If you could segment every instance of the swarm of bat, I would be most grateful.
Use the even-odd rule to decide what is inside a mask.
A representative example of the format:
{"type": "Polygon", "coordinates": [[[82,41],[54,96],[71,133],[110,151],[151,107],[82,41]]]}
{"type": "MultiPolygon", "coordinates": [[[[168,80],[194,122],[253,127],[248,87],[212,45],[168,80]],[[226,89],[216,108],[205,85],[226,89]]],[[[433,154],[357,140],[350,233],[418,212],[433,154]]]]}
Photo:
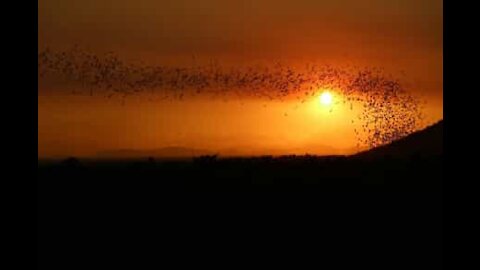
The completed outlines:
{"type": "Polygon", "coordinates": [[[157,66],[127,63],[111,52],[100,56],[81,49],[76,46],[69,50],[63,51],[43,50],[38,55],[38,71],[41,78],[49,74],[54,74],[70,81],[78,82],[91,94],[97,93],[109,98],[115,95],[125,97],[147,91],[153,91],[166,97],[182,99],[187,95],[233,95],[239,97],[251,97],[275,100],[296,99],[301,103],[316,95],[320,89],[335,89],[352,108],[353,103],[362,105],[361,112],[357,117],[362,126],[360,130],[354,129],[360,144],[373,147],[387,143],[407,135],[416,129],[421,118],[420,103],[402,87],[398,80],[384,74],[380,69],[368,68],[335,68],[330,66],[308,65],[304,68],[294,68],[276,63],[271,66],[254,66],[238,68],[225,68],[214,63],[203,66],[185,67],[157,66]]]}

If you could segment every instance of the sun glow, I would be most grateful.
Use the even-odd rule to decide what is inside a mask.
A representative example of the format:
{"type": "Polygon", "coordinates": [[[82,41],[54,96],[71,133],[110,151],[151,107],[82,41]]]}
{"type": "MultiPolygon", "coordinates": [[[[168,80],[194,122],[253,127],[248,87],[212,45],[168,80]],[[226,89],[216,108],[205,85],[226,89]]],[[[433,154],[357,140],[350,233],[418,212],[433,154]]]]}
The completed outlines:
{"type": "Polygon", "coordinates": [[[328,91],[323,91],[319,98],[321,104],[327,106],[332,104],[333,98],[332,94],[328,91]]]}

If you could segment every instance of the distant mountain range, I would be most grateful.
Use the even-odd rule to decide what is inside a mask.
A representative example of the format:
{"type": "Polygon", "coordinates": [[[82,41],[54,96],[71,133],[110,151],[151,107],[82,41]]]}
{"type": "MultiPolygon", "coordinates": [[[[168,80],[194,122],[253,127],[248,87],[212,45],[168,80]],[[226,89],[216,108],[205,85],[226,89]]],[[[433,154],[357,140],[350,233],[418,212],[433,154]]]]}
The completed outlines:
{"type": "Polygon", "coordinates": [[[168,158],[186,158],[205,155],[212,155],[217,154],[224,157],[243,156],[250,156],[273,155],[273,156],[294,154],[299,155],[309,154],[314,155],[350,154],[356,152],[352,149],[348,149],[343,151],[331,147],[320,145],[316,145],[316,146],[302,147],[288,149],[278,148],[269,148],[257,149],[257,147],[237,147],[227,148],[217,151],[176,146],[147,150],[124,149],[104,151],[97,153],[96,157],[103,158],[143,158],[147,157],[168,158]]]}
{"type": "Polygon", "coordinates": [[[225,156],[249,156],[272,155],[274,156],[283,155],[295,154],[298,155],[310,154],[315,155],[324,155],[339,154],[340,150],[329,146],[321,145],[310,145],[308,146],[291,148],[271,147],[252,146],[234,147],[223,149],[219,151],[220,155],[225,156]]]}
{"type": "Polygon", "coordinates": [[[97,154],[97,157],[106,158],[138,158],[151,157],[180,158],[184,158],[203,155],[210,155],[214,154],[214,152],[202,149],[198,149],[183,147],[166,147],[157,149],[145,150],[141,150],[125,149],[104,151],[97,154]]]}

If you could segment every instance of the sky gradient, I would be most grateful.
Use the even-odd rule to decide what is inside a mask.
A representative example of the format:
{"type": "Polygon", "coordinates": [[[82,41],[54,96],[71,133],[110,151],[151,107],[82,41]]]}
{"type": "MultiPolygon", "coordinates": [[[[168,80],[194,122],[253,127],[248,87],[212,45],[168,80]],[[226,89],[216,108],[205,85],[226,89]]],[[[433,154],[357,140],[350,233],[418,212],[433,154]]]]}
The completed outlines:
{"type": "MultiPolygon", "coordinates": [[[[293,66],[316,63],[338,66],[376,66],[401,79],[408,91],[426,101],[424,126],[443,118],[443,33],[442,1],[348,1],[344,0],[330,1],[299,0],[295,1],[229,1],[211,0],[201,1],[187,0],[165,1],[143,0],[139,1],[123,0],[110,1],[76,0],[62,1],[45,0],[39,2],[39,51],[47,47],[60,50],[77,45],[99,54],[111,51],[128,62],[155,65],[186,66],[207,64],[214,60],[230,66],[253,65],[269,65],[278,61],[293,66]]],[[[203,96],[181,100],[164,100],[153,97],[136,97],[125,100],[107,100],[102,96],[71,95],[71,88],[79,87],[63,81],[39,81],[39,157],[78,155],[93,155],[99,151],[111,149],[144,149],[159,148],[173,145],[222,151],[226,149],[249,149],[244,154],[260,154],[275,149],[285,152],[326,154],[352,152],[356,141],[351,123],[352,114],[342,104],[332,108],[321,107],[316,96],[303,103],[228,98],[222,97],[215,99],[203,96]]]]}

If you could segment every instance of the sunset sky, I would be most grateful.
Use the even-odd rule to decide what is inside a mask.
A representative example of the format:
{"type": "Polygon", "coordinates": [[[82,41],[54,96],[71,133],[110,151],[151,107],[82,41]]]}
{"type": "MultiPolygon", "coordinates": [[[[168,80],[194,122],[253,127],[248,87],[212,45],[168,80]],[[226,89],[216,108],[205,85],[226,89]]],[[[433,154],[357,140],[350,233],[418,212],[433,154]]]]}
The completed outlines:
{"type": "MultiPolygon", "coordinates": [[[[412,95],[425,102],[421,128],[443,118],[443,33],[442,1],[426,0],[324,0],[258,0],[254,1],[194,0],[44,0],[39,2],[38,49],[64,50],[76,45],[98,54],[112,52],[126,62],[153,65],[183,66],[204,65],[215,61],[232,68],[255,65],[272,65],[278,62],[294,67],[312,63],[337,67],[363,66],[378,67],[399,80],[412,95]]],[[[165,99],[155,93],[108,99],[100,95],[90,96],[80,89],[80,94],[72,94],[72,90],[82,86],[63,80],[43,80],[39,78],[38,141],[39,158],[66,156],[91,156],[102,151],[116,149],[151,149],[174,146],[213,150],[220,153],[242,155],[284,153],[342,154],[356,151],[357,140],[354,131],[355,126],[362,123],[351,124],[359,105],[351,110],[349,105],[341,103],[345,97],[333,89],[316,89],[317,94],[300,103],[295,100],[268,100],[252,97],[236,97],[229,95],[214,97],[207,95],[187,96],[181,100],[165,99]],[[326,91],[330,91],[332,104],[319,96],[326,91]]]]}

